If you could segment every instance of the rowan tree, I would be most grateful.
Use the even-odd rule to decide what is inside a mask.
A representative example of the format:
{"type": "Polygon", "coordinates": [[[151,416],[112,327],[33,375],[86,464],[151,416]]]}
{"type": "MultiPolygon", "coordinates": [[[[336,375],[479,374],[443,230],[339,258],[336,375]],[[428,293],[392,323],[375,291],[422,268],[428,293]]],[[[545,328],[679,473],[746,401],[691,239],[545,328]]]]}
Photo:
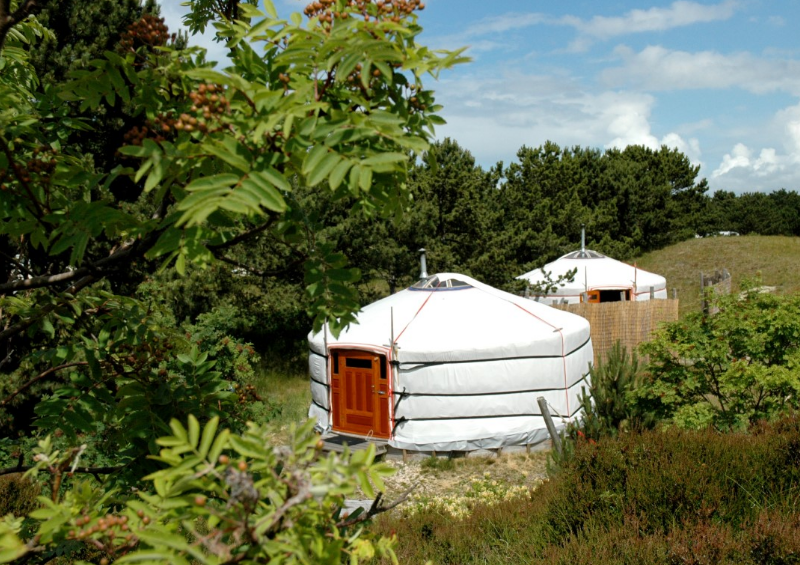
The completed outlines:
{"type": "Polygon", "coordinates": [[[267,446],[263,428],[245,425],[237,418],[236,395],[217,364],[190,335],[182,335],[156,300],[142,301],[126,278],[154,266],[178,272],[230,264],[232,250],[266,236],[302,258],[306,306],[317,329],[327,320],[334,332],[352,321],[358,305],[352,285],[359,276],[332,245],[319,240],[297,190],[319,191],[336,202],[349,199],[364,216],[399,214],[408,203],[407,163],[428,148],[439,108],[422,79],[463,60],[458,52],[433,52],[417,43],[419,1],[325,0],[284,21],[267,0],[263,12],[246,3],[213,23],[230,50],[230,61],[215,69],[202,49],[173,47],[164,22],[150,13],[132,23],[116,45],[71,74],[69,82],[44,88],[30,61],[29,47],[52,33],[28,16],[41,7],[38,0],[1,0],[0,13],[0,234],[10,246],[4,252],[6,280],[0,284],[4,383],[13,384],[0,401],[0,408],[15,403],[21,393],[58,375],[65,383],[36,401],[34,421],[38,434],[2,441],[0,452],[15,459],[3,472],[43,473],[49,484],[43,507],[23,519],[7,517],[0,525],[0,560],[42,561],[89,546],[109,560],[182,563],[336,562],[391,554],[391,542],[362,534],[359,523],[383,508],[379,495],[372,510],[360,516],[340,515],[342,498],[358,485],[367,494],[381,489],[385,468],[374,463],[370,453],[320,459],[310,426],[298,428],[288,448],[267,446]],[[110,165],[96,169],[70,141],[72,132],[93,129],[92,113],[120,102],[137,122],[127,129],[110,165]],[[119,178],[137,187],[121,199],[112,189],[119,178]],[[16,342],[37,344],[16,359],[16,342]]]}

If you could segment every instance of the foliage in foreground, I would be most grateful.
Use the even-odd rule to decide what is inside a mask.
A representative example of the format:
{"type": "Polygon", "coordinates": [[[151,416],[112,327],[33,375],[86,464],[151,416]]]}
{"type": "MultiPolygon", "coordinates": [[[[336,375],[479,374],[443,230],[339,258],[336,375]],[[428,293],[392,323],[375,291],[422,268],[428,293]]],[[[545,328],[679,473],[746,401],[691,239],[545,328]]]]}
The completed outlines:
{"type": "Polygon", "coordinates": [[[353,494],[357,484],[368,497],[383,489],[382,478],[393,471],[384,464],[374,462],[375,449],[320,458],[318,439],[310,423],[293,430],[289,446],[269,447],[265,428],[251,424],[241,436],[218,428],[218,418],[211,419],[204,428],[191,416],[186,427],[175,420],[170,424],[173,434],[157,440],[162,449],[156,458],[164,467],[144,478],[153,487],[132,497],[66,473],[79,464],[80,451],[58,452],[49,440],[41,441],[35,455],[36,465],[27,475],[45,472],[52,482],[50,496],[39,496],[41,507],[25,517],[6,516],[0,524],[0,563],[36,556],[42,562],[59,555],[70,555],[92,548],[103,560],[124,563],[218,564],[223,563],[340,563],[344,555],[355,561],[379,555],[394,559],[391,538],[381,538],[362,531],[362,523],[371,513],[342,515],[344,497],[353,494]]]}
{"type": "MultiPolygon", "coordinates": [[[[433,52],[417,43],[419,0],[379,5],[368,0],[325,0],[284,21],[271,2],[191,0],[191,29],[213,25],[228,48],[228,59],[216,69],[201,48],[185,48],[154,13],[146,13],[87,61],[66,69],[67,82],[39,76],[29,54],[39,41],[57,39],[32,16],[44,4],[36,0],[0,0],[0,302],[0,419],[18,437],[0,440],[1,474],[45,470],[50,478],[39,509],[2,521],[1,561],[47,562],[57,555],[74,562],[88,546],[108,560],[168,563],[329,562],[390,554],[390,539],[373,539],[355,526],[362,518],[339,516],[337,506],[357,482],[367,495],[380,488],[381,467],[371,467],[371,454],[317,462],[310,428],[304,428],[287,448],[269,448],[264,430],[242,425],[247,412],[236,407],[236,381],[248,378],[254,351],[232,341],[213,318],[191,320],[195,326],[179,332],[171,312],[161,301],[154,273],[231,266],[240,272],[299,265],[302,272],[292,283],[304,289],[304,306],[317,329],[327,320],[335,332],[351,321],[358,304],[351,284],[360,277],[331,242],[321,240],[304,204],[317,193],[363,217],[399,215],[411,200],[406,182],[408,163],[429,147],[439,109],[422,79],[463,60],[457,52],[433,52]],[[117,136],[107,138],[101,160],[83,134],[100,132],[110,111],[117,136]],[[241,262],[240,248],[265,240],[275,243],[256,266],[241,262]],[[233,430],[216,434],[217,424],[233,430]]],[[[240,403],[251,393],[238,390],[240,403]]]]}
{"type": "Polygon", "coordinates": [[[796,563],[800,554],[800,506],[800,418],[796,416],[752,428],[750,434],[679,430],[636,432],[594,443],[580,442],[572,459],[553,477],[528,497],[494,505],[474,508],[470,514],[458,520],[434,508],[409,516],[383,515],[378,521],[379,532],[398,534],[397,556],[401,562],[420,563],[429,559],[436,563],[628,563],[663,564],[686,563],[796,563]]]}

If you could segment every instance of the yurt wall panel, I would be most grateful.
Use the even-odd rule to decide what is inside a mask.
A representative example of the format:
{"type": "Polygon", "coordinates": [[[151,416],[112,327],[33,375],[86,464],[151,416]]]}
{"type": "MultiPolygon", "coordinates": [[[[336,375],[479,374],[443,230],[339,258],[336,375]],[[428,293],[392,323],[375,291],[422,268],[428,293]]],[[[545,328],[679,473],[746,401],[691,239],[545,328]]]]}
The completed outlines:
{"type": "Polygon", "coordinates": [[[392,445],[400,449],[412,449],[424,451],[469,451],[479,449],[496,449],[511,445],[533,445],[543,442],[549,438],[544,419],[540,417],[515,417],[513,418],[491,418],[460,421],[455,425],[451,423],[443,422],[437,424],[428,421],[408,422],[403,425],[403,429],[397,431],[392,445]],[[448,439],[442,442],[442,436],[448,439]]]}
{"type": "MultiPolygon", "coordinates": [[[[564,358],[547,358],[545,359],[516,359],[434,365],[411,365],[401,364],[395,384],[395,390],[401,393],[404,388],[417,393],[431,394],[453,392],[473,394],[515,391],[563,389],[565,384],[564,379],[564,358]]],[[[587,368],[576,364],[574,370],[570,364],[567,368],[569,379],[582,378],[572,374],[573,370],[586,372],[587,368]]]]}

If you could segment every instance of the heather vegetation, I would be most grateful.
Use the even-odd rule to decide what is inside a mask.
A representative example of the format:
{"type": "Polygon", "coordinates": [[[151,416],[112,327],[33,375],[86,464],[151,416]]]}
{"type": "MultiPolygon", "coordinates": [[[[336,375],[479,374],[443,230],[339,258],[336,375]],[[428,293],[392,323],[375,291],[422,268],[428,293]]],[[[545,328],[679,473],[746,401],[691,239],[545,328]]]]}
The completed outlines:
{"type": "Polygon", "coordinates": [[[696,431],[671,430],[628,434],[591,443],[583,439],[570,460],[555,476],[525,497],[473,508],[472,512],[458,519],[434,506],[403,520],[391,516],[381,517],[376,527],[383,533],[396,532],[399,538],[398,557],[402,563],[473,563],[703,563],[796,563],[800,547],[798,510],[800,447],[800,422],[796,416],[752,428],[750,432],[720,434],[712,430],[696,431]]]}
{"type": "MultiPolygon", "coordinates": [[[[517,290],[512,278],[574,249],[585,224],[589,247],[624,260],[716,232],[800,236],[800,197],[794,192],[710,195],[697,167],[676,149],[522,147],[513,162],[483,170],[455,140],[432,141],[441,117],[428,81],[464,59],[459,52],[433,52],[418,43],[420,1],[324,0],[283,21],[268,0],[190,0],[189,30],[215,27],[231,58],[217,67],[163,24],[155,1],[0,0],[0,515],[0,562],[309,563],[374,560],[453,563],[550,561],[797,562],[798,444],[798,298],[754,292],[715,298],[718,314],[692,313],[666,328],[643,351],[647,364],[620,347],[595,369],[581,425],[570,430],[564,454],[551,461],[551,479],[536,489],[480,474],[462,492],[445,498],[420,494],[369,530],[364,523],[389,508],[383,498],[390,467],[374,460],[374,451],[320,457],[318,438],[304,418],[307,389],[302,376],[306,333],[328,320],[334,333],[353,320],[359,306],[410,283],[417,275],[417,248],[428,248],[429,271],[460,271],[504,289],[517,290]],[[342,499],[358,494],[377,498],[370,511],[346,515],[342,499]]],[[[457,463],[433,458],[425,468],[447,474],[457,463]]]]}

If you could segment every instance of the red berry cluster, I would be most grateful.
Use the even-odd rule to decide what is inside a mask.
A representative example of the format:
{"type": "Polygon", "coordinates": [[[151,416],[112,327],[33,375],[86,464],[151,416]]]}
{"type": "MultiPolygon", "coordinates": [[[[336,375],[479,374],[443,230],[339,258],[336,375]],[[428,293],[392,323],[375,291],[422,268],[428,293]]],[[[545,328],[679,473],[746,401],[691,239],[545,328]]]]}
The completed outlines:
{"type": "MultiPolygon", "coordinates": [[[[419,111],[423,111],[427,109],[427,105],[416,95],[412,94],[412,95],[409,99],[409,103],[411,108],[419,111]]],[[[412,92],[419,88],[416,84],[412,84],[408,86],[412,92]]],[[[422,95],[425,94],[421,92],[418,94],[422,95]]]]}
{"type": "MultiPolygon", "coordinates": [[[[136,546],[139,540],[130,530],[127,516],[121,515],[108,514],[95,521],[88,515],[84,515],[74,520],[74,526],[78,528],[69,531],[66,539],[77,540],[93,539],[95,544],[99,541],[104,551],[108,554],[120,552],[125,553],[136,546]],[[95,537],[98,533],[100,537],[99,540],[95,537]]],[[[109,564],[109,559],[105,557],[99,561],[101,565],[109,564]]],[[[142,519],[142,523],[146,525],[150,521],[142,519]]]]}
{"type": "MultiPolygon", "coordinates": [[[[19,178],[23,183],[31,183],[34,174],[40,177],[49,177],[53,172],[57,164],[55,158],[57,151],[48,147],[36,147],[33,152],[33,157],[26,161],[24,168],[14,164],[13,166],[16,171],[19,178]]],[[[8,187],[5,181],[10,179],[12,174],[9,168],[0,170],[0,190],[5,191],[8,187]]]]}
{"type": "MultiPolygon", "coordinates": [[[[419,0],[374,0],[350,0],[343,5],[360,12],[366,22],[372,19],[379,21],[391,21],[398,24],[403,17],[410,14],[416,10],[423,10],[426,5],[419,0]]],[[[339,11],[336,0],[318,0],[308,4],[304,10],[304,14],[310,18],[317,17],[328,29],[335,19],[347,19],[351,13],[344,9],[339,11]]]]}
{"type": "Polygon", "coordinates": [[[31,173],[48,176],[52,174],[56,166],[55,156],[57,152],[56,150],[45,147],[35,147],[33,153],[33,158],[27,162],[27,170],[31,173]]]}
{"type": "Polygon", "coordinates": [[[120,44],[120,48],[124,51],[133,51],[142,46],[164,46],[170,39],[175,40],[175,34],[170,36],[168,29],[164,22],[164,19],[150,14],[146,14],[129,26],[127,30],[121,35],[120,44]]]}
{"type": "Polygon", "coordinates": [[[216,84],[200,84],[196,91],[189,92],[189,97],[193,103],[191,110],[196,113],[201,114],[205,120],[209,120],[227,112],[230,107],[230,103],[225,95],[223,86],[216,84]]]}
{"type": "Polygon", "coordinates": [[[260,401],[262,400],[256,391],[254,386],[249,384],[242,387],[236,383],[233,386],[237,393],[239,403],[243,405],[253,401],[260,401]]]}
{"type": "Polygon", "coordinates": [[[153,124],[148,120],[145,125],[141,127],[137,126],[133,126],[129,131],[124,134],[123,139],[126,145],[132,145],[141,146],[145,138],[150,137],[159,142],[165,139],[153,129],[153,124]]]}
{"type": "Polygon", "coordinates": [[[192,132],[197,131],[204,133],[219,130],[219,125],[214,128],[212,122],[220,122],[221,117],[230,110],[230,102],[224,94],[224,87],[219,84],[199,84],[197,91],[192,91],[188,95],[192,103],[190,112],[178,114],[171,112],[158,115],[154,120],[147,120],[143,126],[134,126],[123,137],[126,145],[141,145],[145,138],[151,138],[158,142],[163,141],[170,133],[182,131],[192,132]]]}
{"type": "Polygon", "coordinates": [[[185,131],[189,132],[198,131],[205,133],[218,130],[221,117],[230,110],[230,101],[226,98],[223,85],[203,84],[199,85],[196,91],[191,91],[188,95],[192,103],[190,111],[176,115],[170,114],[158,116],[156,125],[160,131],[165,134],[171,131],[185,131]],[[213,122],[217,122],[217,127],[213,127],[213,122]]]}

